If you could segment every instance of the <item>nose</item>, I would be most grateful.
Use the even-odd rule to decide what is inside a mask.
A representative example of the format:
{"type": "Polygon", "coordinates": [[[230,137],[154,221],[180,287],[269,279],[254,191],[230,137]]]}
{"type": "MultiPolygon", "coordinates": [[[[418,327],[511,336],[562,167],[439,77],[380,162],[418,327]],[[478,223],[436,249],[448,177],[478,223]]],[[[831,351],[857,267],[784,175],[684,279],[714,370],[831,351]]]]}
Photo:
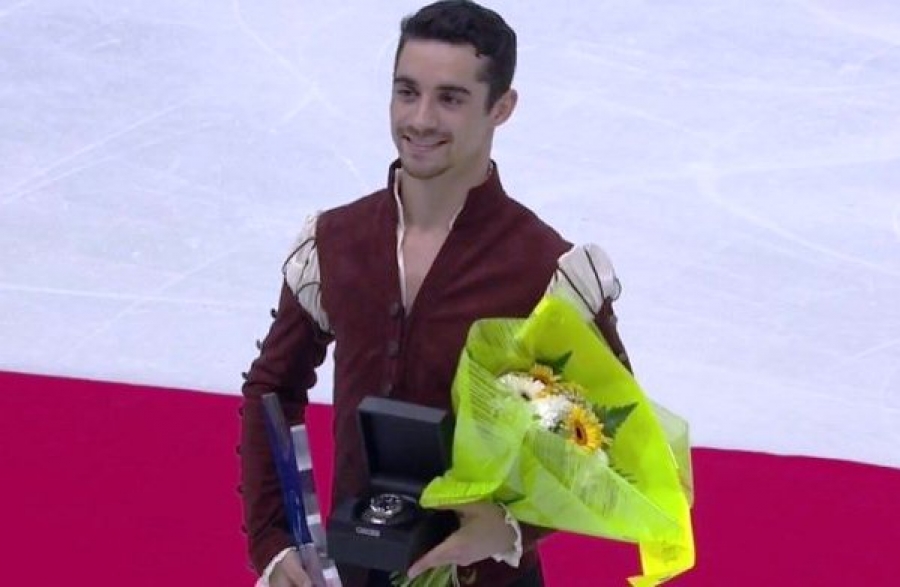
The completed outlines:
{"type": "Polygon", "coordinates": [[[435,101],[426,96],[422,96],[415,104],[410,123],[413,129],[420,133],[427,132],[433,130],[437,127],[437,114],[435,101]]]}

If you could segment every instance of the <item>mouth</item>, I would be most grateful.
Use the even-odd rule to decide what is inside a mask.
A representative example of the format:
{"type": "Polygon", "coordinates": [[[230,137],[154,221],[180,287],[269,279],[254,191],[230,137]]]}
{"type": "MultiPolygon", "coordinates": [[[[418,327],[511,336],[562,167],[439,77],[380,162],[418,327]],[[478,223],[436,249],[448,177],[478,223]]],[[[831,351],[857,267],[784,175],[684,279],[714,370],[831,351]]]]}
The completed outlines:
{"type": "Polygon", "coordinates": [[[426,154],[435,151],[447,143],[447,140],[438,140],[430,139],[426,140],[413,138],[408,135],[404,135],[403,138],[404,142],[410,151],[415,154],[426,154]]]}

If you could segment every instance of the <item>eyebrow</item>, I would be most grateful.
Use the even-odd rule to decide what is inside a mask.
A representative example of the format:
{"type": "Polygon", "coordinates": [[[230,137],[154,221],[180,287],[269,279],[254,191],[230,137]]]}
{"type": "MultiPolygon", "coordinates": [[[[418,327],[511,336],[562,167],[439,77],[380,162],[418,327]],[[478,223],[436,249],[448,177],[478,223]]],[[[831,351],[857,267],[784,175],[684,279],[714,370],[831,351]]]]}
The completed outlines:
{"type": "MultiPolygon", "coordinates": [[[[471,95],[471,92],[468,88],[451,84],[441,84],[437,86],[437,90],[439,91],[471,95]]],[[[418,88],[419,84],[413,79],[407,76],[400,75],[394,78],[394,85],[403,85],[410,86],[414,88],[418,88]]]]}

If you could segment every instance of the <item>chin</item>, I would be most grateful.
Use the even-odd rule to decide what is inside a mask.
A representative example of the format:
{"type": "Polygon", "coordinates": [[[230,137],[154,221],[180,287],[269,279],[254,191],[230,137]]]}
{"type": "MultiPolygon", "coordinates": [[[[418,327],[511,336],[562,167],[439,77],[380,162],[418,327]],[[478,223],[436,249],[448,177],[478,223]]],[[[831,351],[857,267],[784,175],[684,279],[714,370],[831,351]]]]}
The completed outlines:
{"type": "Polygon", "coordinates": [[[401,156],[400,159],[404,173],[418,180],[426,180],[435,178],[446,173],[449,167],[445,165],[423,164],[408,157],[401,156]]]}

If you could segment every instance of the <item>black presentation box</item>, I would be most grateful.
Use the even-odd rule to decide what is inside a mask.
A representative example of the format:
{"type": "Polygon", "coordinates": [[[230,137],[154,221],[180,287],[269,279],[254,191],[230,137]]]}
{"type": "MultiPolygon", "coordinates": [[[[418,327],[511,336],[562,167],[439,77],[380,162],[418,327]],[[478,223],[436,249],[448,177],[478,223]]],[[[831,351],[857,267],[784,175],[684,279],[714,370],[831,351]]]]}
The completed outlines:
{"type": "Polygon", "coordinates": [[[328,555],[338,563],[386,571],[405,571],[414,562],[458,527],[456,514],[448,511],[425,510],[418,505],[418,499],[426,485],[449,468],[451,461],[453,418],[447,411],[379,397],[367,397],[358,406],[358,419],[367,460],[369,486],[365,493],[337,504],[328,520],[327,535],[328,555]]]}

